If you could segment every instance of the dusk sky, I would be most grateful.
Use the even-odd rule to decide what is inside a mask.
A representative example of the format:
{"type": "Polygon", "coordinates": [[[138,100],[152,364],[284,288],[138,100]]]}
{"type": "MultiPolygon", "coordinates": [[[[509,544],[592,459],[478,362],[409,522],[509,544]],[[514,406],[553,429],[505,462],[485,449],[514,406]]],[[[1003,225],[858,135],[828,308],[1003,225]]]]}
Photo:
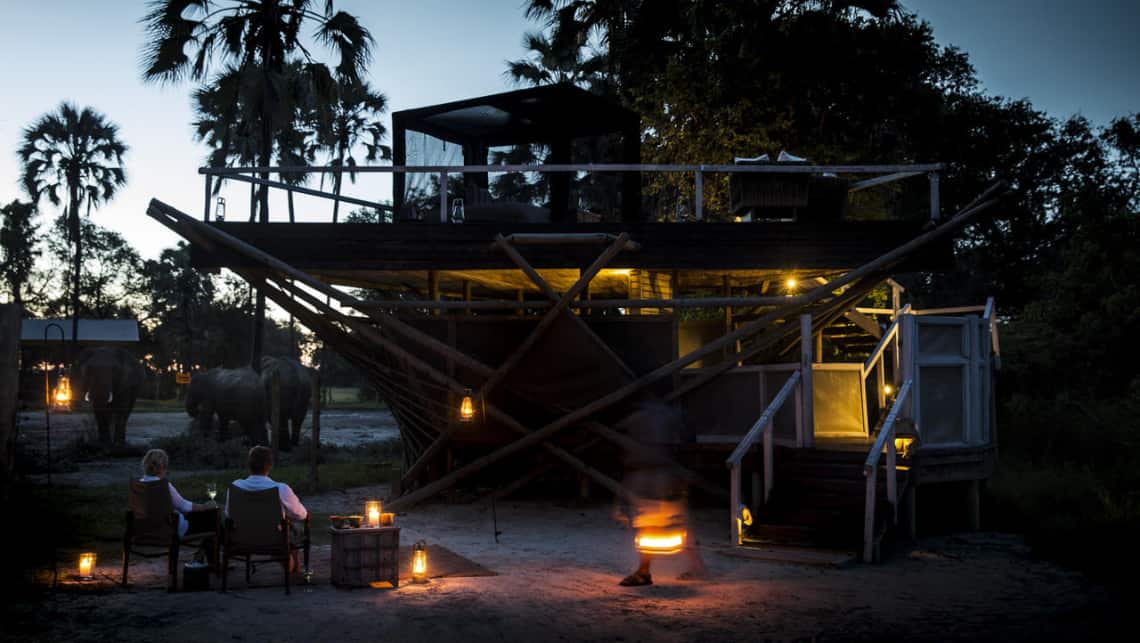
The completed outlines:
{"type": "MultiPolygon", "coordinates": [[[[93,215],[96,222],[122,232],[144,257],[155,257],[162,247],[175,244],[177,237],[143,214],[148,200],[154,196],[195,215],[202,213],[202,179],[196,172],[207,152],[191,138],[190,85],[160,86],[142,84],[139,58],[145,32],[138,20],[145,12],[145,2],[69,0],[6,1],[5,18],[0,24],[0,84],[4,95],[0,127],[0,202],[22,197],[16,153],[23,128],[65,99],[98,109],[121,128],[121,137],[131,148],[126,160],[129,185],[116,199],[93,215]]],[[[938,41],[967,50],[988,93],[1030,100],[1039,108],[1060,119],[1079,112],[1098,124],[1140,109],[1139,48],[1135,34],[1140,24],[1140,2],[1100,0],[907,0],[903,3],[933,25],[938,41]]],[[[505,60],[522,56],[521,35],[535,26],[524,20],[521,0],[444,1],[340,0],[335,6],[358,16],[378,43],[371,71],[373,85],[387,94],[392,110],[408,108],[511,89],[503,74],[505,60]]],[[[358,184],[345,192],[385,199],[390,195],[378,184],[358,184]]],[[[299,207],[314,214],[302,218],[329,218],[328,206],[300,199],[299,207]]],[[[246,191],[232,185],[225,190],[237,216],[246,191]]],[[[54,214],[53,208],[44,202],[41,211],[54,214]]]]}

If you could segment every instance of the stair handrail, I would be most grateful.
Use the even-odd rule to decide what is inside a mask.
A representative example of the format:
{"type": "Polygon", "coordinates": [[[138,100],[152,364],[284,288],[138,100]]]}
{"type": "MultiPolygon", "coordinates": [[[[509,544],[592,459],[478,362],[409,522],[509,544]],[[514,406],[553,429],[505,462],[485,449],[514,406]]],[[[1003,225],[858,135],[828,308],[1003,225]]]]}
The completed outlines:
{"type": "Polygon", "coordinates": [[[801,372],[798,368],[790,376],[772,400],[726,460],[726,465],[730,470],[730,538],[733,543],[740,544],[741,540],[740,507],[740,480],[742,460],[758,439],[762,439],[763,449],[763,499],[766,504],[773,484],[773,442],[772,435],[775,416],[801,381],[801,372]]]}
{"type": "MultiPolygon", "coordinates": [[[[875,371],[875,367],[879,366],[877,373],[876,391],[880,413],[886,402],[885,373],[881,363],[886,353],[887,347],[894,343],[895,368],[894,373],[895,383],[897,383],[898,373],[899,345],[901,333],[901,321],[905,315],[912,313],[909,302],[897,311],[891,324],[862,366],[860,381],[862,391],[866,391],[866,382],[871,373],[875,371]]],[[[864,430],[869,431],[871,419],[864,417],[864,430]]]]}
{"type": "Polygon", "coordinates": [[[885,448],[886,453],[888,501],[893,505],[895,522],[897,522],[898,499],[897,490],[896,450],[894,438],[897,419],[913,386],[913,379],[907,379],[902,385],[887,417],[864,463],[863,472],[866,479],[866,494],[864,524],[864,561],[871,562],[873,553],[873,538],[877,492],[877,477],[879,460],[885,448]]]}
{"type": "Polygon", "coordinates": [[[910,304],[907,304],[899,310],[894,320],[880,339],[878,343],[871,353],[869,357],[864,363],[862,373],[862,377],[864,382],[876,363],[882,360],[883,356],[888,345],[893,341],[897,344],[900,322],[902,316],[910,312],[910,304]]]}

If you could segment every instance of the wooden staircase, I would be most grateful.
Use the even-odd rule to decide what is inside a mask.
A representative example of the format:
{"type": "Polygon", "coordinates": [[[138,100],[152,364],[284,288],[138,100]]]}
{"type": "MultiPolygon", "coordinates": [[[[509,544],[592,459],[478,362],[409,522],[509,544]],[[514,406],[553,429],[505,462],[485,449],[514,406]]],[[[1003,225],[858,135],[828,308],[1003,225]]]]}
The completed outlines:
{"type": "MultiPolygon", "coordinates": [[[[862,557],[866,483],[863,468],[870,442],[854,440],[823,444],[811,449],[777,448],[775,455],[774,484],[767,504],[755,507],[753,524],[742,533],[742,545],[759,547],[786,546],[856,552],[862,557]]],[[[874,530],[874,559],[879,560],[880,545],[895,524],[894,508],[887,498],[885,465],[880,467],[877,483],[877,496],[874,530]]],[[[900,460],[898,470],[899,498],[909,485],[909,464],[900,460]]]]}

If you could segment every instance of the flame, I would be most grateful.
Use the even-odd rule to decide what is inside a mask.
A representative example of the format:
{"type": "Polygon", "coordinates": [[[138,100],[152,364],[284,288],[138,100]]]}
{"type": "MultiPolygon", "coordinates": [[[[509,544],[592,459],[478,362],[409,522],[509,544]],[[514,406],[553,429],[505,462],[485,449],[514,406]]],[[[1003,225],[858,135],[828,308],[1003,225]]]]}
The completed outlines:
{"type": "Polygon", "coordinates": [[[381,523],[381,503],[378,501],[368,501],[366,504],[367,523],[369,527],[379,527],[381,523]]]}
{"type": "Polygon", "coordinates": [[[67,376],[61,376],[58,384],[53,395],[53,397],[55,404],[61,406],[66,405],[71,401],[72,395],[69,379],[67,376]]]}
{"type": "Polygon", "coordinates": [[[681,531],[673,532],[649,532],[639,533],[635,540],[636,546],[642,553],[664,555],[676,554],[682,550],[685,538],[685,532],[681,531]]]}

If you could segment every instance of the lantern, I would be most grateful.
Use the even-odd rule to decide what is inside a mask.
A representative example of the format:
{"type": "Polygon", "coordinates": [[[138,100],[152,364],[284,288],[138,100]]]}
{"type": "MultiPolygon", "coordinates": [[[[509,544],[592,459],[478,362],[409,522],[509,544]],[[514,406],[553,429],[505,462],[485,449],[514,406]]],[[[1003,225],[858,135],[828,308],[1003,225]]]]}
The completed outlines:
{"type": "Polygon", "coordinates": [[[471,388],[467,388],[461,401],[459,409],[459,418],[460,422],[469,423],[475,419],[475,407],[471,388]]]}
{"type": "Polygon", "coordinates": [[[52,405],[58,408],[67,408],[70,404],[72,393],[68,376],[61,376],[52,397],[52,405]]]}
{"type": "Polygon", "coordinates": [[[215,221],[222,222],[225,220],[225,213],[226,209],[225,198],[219,196],[217,199],[215,211],[215,221]]]}
{"type": "Polygon", "coordinates": [[[645,531],[638,533],[635,542],[637,548],[642,554],[659,555],[672,555],[682,551],[685,538],[685,532],[680,530],[674,531],[645,531]]]}
{"type": "Polygon", "coordinates": [[[367,526],[371,528],[379,527],[381,524],[381,501],[368,501],[366,504],[366,512],[367,526]]]}
{"type": "Polygon", "coordinates": [[[422,540],[415,542],[413,549],[412,570],[412,582],[417,583],[423,583],[427,582],[427,556],[426,543],[422,540]]]}
{"type": "Polygon", "coordinates": [[[93,576],[96,560],[96,554],[92,552],[86,552],[79,555],[78,564],[78,575],[81,579],[90,580],[93,576]]]}
{"type": "Polygon", "coordinates": [[[885,396],[890,397],[894,392],[894,387],[890,384],[884,384],[883,391],[885,396]]]}

